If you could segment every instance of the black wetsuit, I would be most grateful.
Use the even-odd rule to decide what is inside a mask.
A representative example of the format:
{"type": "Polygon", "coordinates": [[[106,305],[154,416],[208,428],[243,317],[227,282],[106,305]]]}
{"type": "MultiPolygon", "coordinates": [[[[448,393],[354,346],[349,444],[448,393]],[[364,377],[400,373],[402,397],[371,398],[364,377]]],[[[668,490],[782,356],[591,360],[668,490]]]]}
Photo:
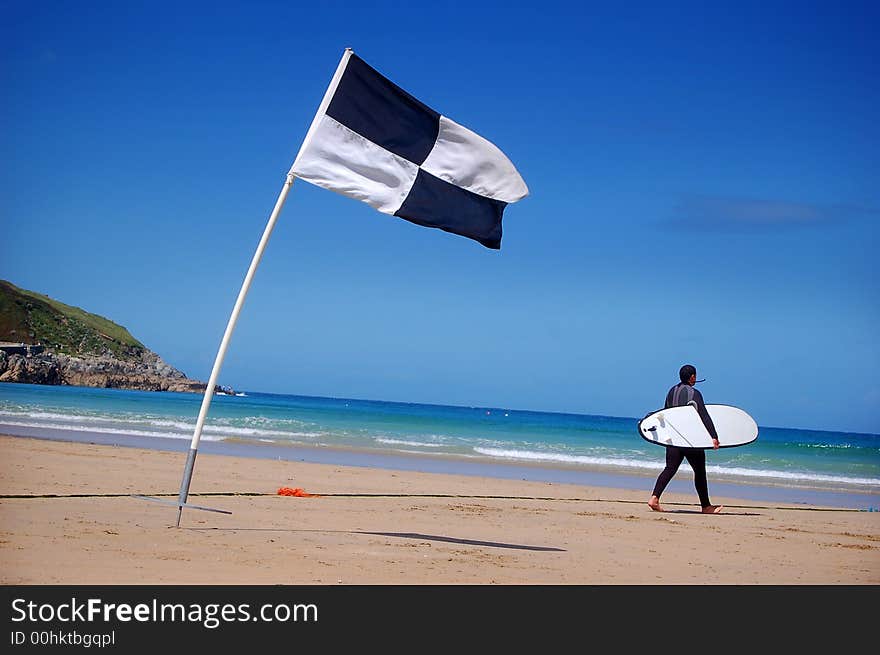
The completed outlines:
{"type": "MultiPolygon", "coordinates": [[[[694,484],[700,500],[701,506],[705,508],[711,505],[709,498],[706,470],[706,461],[705,450],[701,448],[687,448],[672,446],[666,446],[666,464],[665,468],[658,477],[652,494],[659,498],[672,478],[676,473],[683,459],[687,459],[694,472],[694,484]]],[[[694,404],[707,430],[712,438],[717,439],[717,432],[705,406],[701,393],[693,387],[684,383],[679,383],[671,388],[667,394],[664,408],[694,404]]]]}

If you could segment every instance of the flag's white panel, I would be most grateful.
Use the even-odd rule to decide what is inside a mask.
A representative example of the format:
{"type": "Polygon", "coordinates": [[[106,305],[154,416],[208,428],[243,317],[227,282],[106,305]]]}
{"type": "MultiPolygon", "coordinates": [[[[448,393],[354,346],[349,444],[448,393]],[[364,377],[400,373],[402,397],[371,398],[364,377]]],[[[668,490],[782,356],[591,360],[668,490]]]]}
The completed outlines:
{"type": "Polygon", "coordinates": [[[328,107],[336,91],[350,59],[354,51],[350,48],[346,48],[316,113],[291,169],[290,173],[293,174],[293,169],[296,165],[301,153],[306,150],[309,143],[328,107]]]}
{"type": "Polygon", "coordinates": [[[421,167],[427,172],[448,182],[483,196],[509,203],[517,201],[528,195],[528,189],[520,174],[502,151],[486,139],[441,114],[438,138],[435,145],[421,167]]]}
{"type": "Polygon", "coordinates": [[[371,142],[325,114],[314,131],[305,150],[300,153],[291,171],[296,176],[324,188],[365,202],[382,212],[393,215],[400,207],[410,191],[418,172],[416,165],[371,142]]]}

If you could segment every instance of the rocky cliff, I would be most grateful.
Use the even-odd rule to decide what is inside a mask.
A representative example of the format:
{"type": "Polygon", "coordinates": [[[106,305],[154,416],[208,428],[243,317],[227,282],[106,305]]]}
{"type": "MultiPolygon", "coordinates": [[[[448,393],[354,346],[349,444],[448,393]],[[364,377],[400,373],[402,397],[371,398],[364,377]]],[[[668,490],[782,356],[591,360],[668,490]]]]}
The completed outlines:
{"type": "Polygon", "coordinates": [[[133,363],[121,361],[112,357],[75,357],[48,351],[37,355],[8,354],[0,349],[0,382],[19,382],[35,384],[63,385],[160,391],[203,392],[206,386],[205,382],[187,378],[184,374],[163,362],[155,353],[145,352],[145,360],[150,356],[156,357],[154,362],[133,363]]]}
{"type": "Polygon", "coordinates": [[[0,280],[0,343],[0,375],[0,382],[20,382],[38,384],[83,386],[158,391],[204,392],[207,383],[189,378],[139,342],[124,328],[105,318],[57,301],[37,293],[18,288],[9,282],[0,280]],[[33,348],[21,348],[22,344],[40,344],[33,348]]]}

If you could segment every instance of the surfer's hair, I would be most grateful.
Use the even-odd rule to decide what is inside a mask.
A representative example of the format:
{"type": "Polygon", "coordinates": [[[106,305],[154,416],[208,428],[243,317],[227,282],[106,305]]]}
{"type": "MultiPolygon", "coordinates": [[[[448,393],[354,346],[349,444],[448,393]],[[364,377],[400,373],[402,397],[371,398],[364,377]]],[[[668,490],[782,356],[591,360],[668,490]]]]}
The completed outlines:
{"type": "Polygon", "coordinates": [[[679,374],[682,383],[686,383],[690,380],[691,376],[696,375],[696,368],[689,364],[681,366],[679,374]]]}

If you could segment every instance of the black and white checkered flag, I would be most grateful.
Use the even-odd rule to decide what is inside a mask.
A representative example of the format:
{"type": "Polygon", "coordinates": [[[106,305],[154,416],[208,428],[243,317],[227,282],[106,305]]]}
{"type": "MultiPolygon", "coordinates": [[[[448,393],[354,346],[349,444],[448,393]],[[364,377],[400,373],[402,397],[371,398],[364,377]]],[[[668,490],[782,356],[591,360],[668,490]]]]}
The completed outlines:
{"type": "Polygon", "coordinates": [[[502,233],[502,215],[506,206],[528,195],[527,186],[509,159],[491,142],[433,110],[387,79],[347,48],[291,169],[290,174],[321,187],[365,202],[378,210],[424,226],[436,228],[473,239],[489,248],[500,249],[502,233]]]}

